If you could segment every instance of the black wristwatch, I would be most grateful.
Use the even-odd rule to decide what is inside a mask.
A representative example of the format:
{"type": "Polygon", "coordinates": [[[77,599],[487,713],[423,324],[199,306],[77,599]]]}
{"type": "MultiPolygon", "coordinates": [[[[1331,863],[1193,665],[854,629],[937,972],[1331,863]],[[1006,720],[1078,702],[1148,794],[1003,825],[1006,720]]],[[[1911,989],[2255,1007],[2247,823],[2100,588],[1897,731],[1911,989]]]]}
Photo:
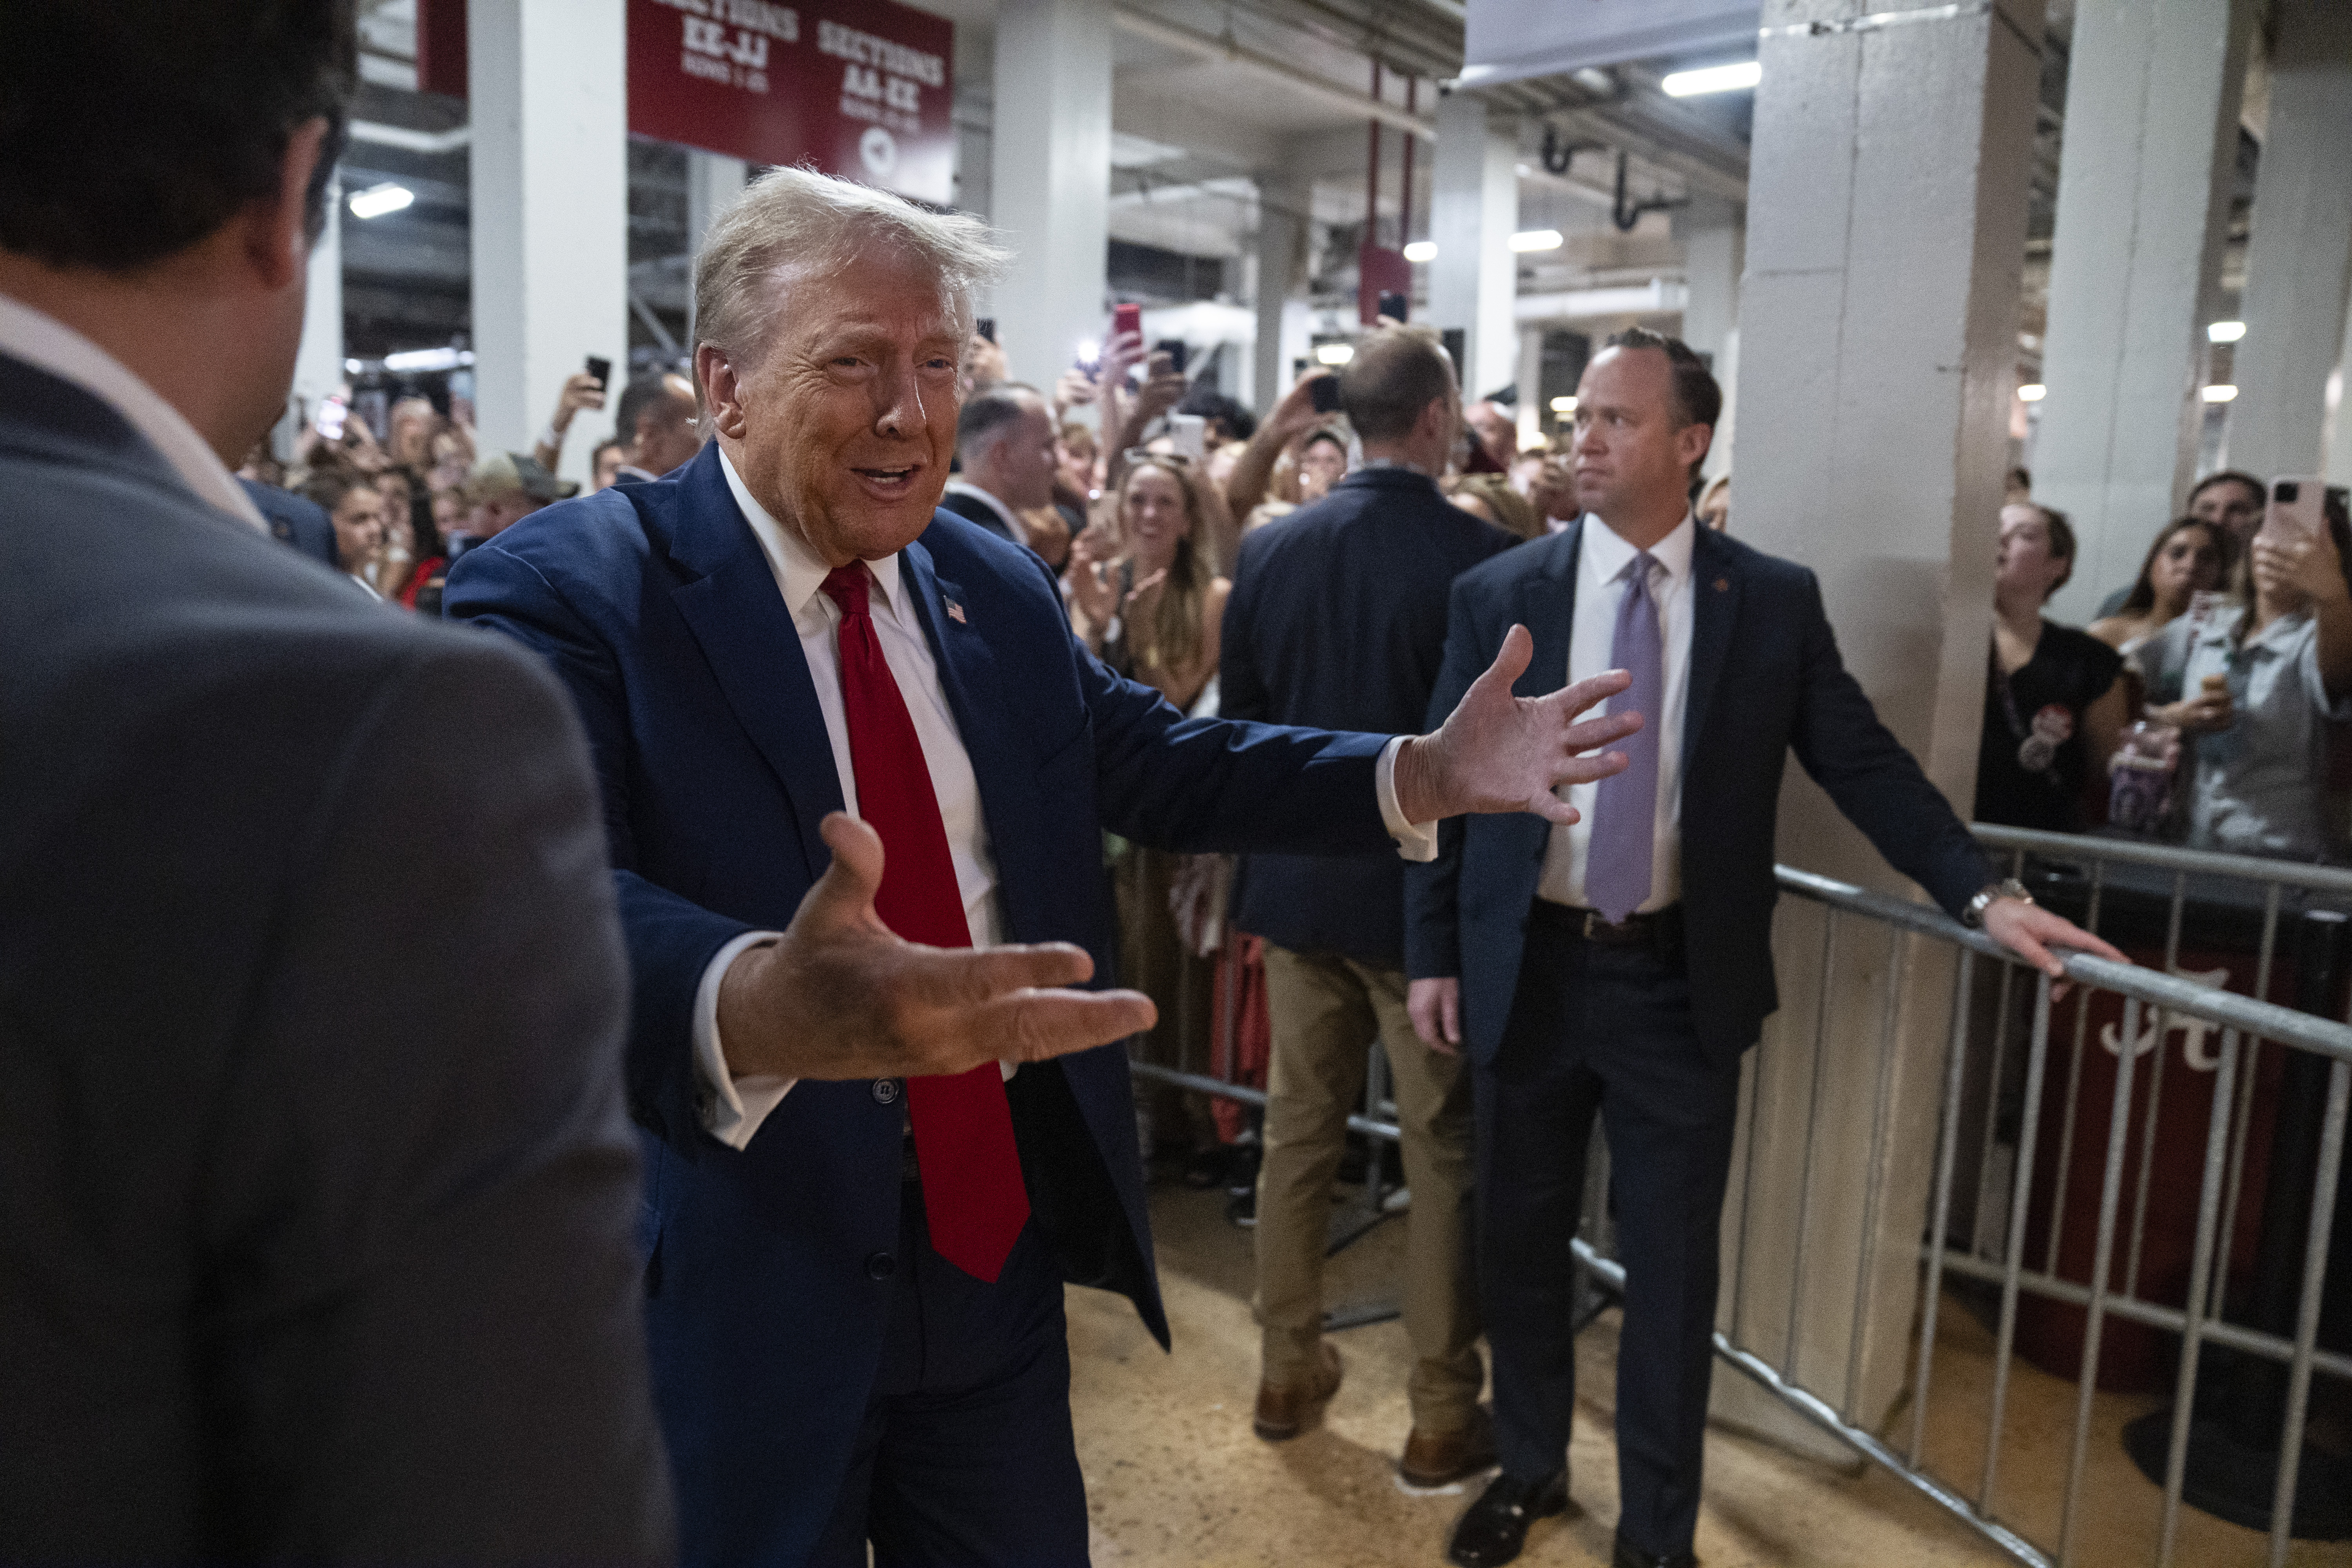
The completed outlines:
{"type": "Polygon", "coordinates": [[[1982,929],[1985,911],[1997,900],[2011,899],[2031,906],[2035,902],[2028,889],[2015,878],[2006,878],[1982,888],[1968,903],[1961,914],[1962,923],[1973,929],[1982,929]]]}

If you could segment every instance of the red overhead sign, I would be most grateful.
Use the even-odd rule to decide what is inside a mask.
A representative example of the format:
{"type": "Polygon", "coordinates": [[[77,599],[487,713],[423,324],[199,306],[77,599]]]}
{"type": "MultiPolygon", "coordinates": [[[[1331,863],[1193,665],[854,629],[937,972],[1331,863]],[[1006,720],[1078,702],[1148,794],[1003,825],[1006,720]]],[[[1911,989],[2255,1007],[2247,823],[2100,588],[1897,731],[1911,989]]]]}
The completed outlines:
{"type": "Polygon", "coordinates": [[[628,0],[628,110],[632,132],[767,164],[807,164],[941,206],[951,204],[954,134],[950,115],[953,24],[889,0],[824,0],[783,5],[769,0],[628,0]]]}

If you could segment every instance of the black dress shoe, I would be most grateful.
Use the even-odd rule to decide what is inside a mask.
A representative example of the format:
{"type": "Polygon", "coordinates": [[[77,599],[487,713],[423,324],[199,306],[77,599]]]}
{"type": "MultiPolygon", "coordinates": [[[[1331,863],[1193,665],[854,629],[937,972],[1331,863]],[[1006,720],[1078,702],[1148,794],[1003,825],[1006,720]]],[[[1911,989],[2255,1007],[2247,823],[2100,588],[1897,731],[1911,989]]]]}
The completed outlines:
{"type": "Polygon", "coordinates": [[[1632,1546],[1620,1536],[1615,1539],[1612,1558],[1612,1568],[1698,1568],[1698,1561],[1693,1552],[1667,1553],[1652,1553],[1632,1546]]]}
{"type": "Polygon", "coordinates": [[[1496,1568],[1516,1559],[1522,1552],[1528,1529],[1534,1520],[1563,1513],[1569,1506],[1565,1472],[1540,1481],[1523,1481],[1506,1473],[1497,1475],[1459,1521],[1449,1542],[1446,1558],[1459,1568],[1496,1568]]]}

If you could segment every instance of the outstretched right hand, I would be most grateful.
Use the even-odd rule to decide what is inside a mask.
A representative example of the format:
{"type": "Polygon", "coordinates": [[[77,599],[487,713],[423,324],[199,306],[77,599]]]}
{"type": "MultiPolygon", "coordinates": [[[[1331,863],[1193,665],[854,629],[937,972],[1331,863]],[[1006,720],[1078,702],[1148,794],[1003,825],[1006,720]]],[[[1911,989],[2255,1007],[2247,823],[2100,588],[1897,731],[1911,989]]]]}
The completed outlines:
{"type": "Polygon", "coordinates": [[[1150,1028],[1157,1017],[1150,1000],[1133,991],[1083,992],[1069,988],[1091,977],[1092,959],[1077,946],[1062,942],[958,950],[909,943],[887,931],[874,909],[885,863],[882,842],[868,824],[836,812],[821,825],[833,863],[805,898],[779,942],[739,955],[721,979],[718,1018],[729,1067],[735,1075],[831,1080],[958,1074],[991,1061],[1031,1062],[1104,1045],[1150,1028]]]}

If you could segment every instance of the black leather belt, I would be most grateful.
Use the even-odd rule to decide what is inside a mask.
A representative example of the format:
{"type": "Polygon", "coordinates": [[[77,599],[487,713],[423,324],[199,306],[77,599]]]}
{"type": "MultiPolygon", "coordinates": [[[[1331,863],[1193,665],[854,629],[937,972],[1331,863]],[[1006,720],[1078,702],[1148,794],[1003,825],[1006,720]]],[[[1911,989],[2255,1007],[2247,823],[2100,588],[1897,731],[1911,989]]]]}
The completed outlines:
{"type": "Polygon", "coordinates": [[[1663,955],[1680,953],[1684,936],[1683,906],[1678,902],[1649,914],[1635,913],[1620,921],[1610,921],[1597,910],[1563,905],[1538,899],[1532,903],[1531,922],[1597,945],[1650,948],[1663,955]]]}

